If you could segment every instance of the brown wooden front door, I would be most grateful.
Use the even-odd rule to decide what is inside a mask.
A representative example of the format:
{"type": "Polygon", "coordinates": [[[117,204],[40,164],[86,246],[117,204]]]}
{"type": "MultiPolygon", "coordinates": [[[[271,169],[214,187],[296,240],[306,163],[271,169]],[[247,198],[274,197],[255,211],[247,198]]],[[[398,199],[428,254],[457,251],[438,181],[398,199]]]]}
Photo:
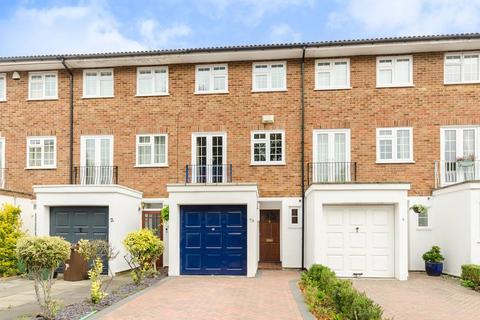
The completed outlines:
{"type": "MultiPolygon", "coordinates": [[[[142,228],[147,228],[155,230],[156,233],[159,238],[163,241],[163,227],[161,223],[161,212],[159,211],[149,211],[145,210],[143,211],[142,212],[142,228]]],[[[156,262],[156,265],[157,269],[163,267],[163,256],[162,254],[156,262]]]]}
{"type": "Polygon", "coordinates": [[[280,262],[280,210],[260,210],[260,262],[280,262]]]}

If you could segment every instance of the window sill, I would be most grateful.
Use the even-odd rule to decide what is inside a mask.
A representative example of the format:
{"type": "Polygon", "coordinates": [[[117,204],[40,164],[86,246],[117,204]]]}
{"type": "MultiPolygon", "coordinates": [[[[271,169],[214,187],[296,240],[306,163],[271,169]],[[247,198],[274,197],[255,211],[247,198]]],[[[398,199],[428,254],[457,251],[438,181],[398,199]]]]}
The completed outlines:
{"type": "Polygon", "coordinates": [[[281,92],[285,92],[289,91],[285,88],[286,89],[272,89],[260,90],[256,90],[254,89],[250,92],[255,93],[264,93],[281,92]]]}
{"type": "Polygon", "coordinates": [[[301,225],[290,225],[292,224],[288,225],[288,228],[291,229],[301,229],[302,228],[301,225]]]}
{"type": "Polygon", "coordinates": [[[169,95],[168,91],[167,93],[151,94],[136,94],[135,97],[140,97],[138,98],[147,97],[154,97],[165,96],[169,96],[169,95]]]}
{"type": "Polygon", "coordinates": [[[0,99],[0,103],[4,102],[8,102],[7,101],[6,99],[0,99]]]}
{"type": "Polygon", "coordinates": [[[168,164],[160,164],[158,165],[136,165],[133,167],[138,168],[163,168],[168,167],[168,164]]]}
{"type": "Polygon", "coordinates": [[[109,99],[114,98],[114,96],[82,96],[81,99],[109,99]]]}
{"type": "Polygon", "coordinates": [[[428,227],[416,227],[416,231],[432,231],[432,228],[428,227]]]}
{"type": "Polygon", "coordinates": [[[251,162],[250,165],[253,166],[283,166],[287,164],[284,162],[277,162],[279,163],[269,162],[263,163],[251,162]]]}
{"type": "Polygon", "coordinates": [[[377,89],[392,88],[412,88],[416,86],[412,84],[399,84],[385,85],[381,85],[377,84],[376,87],[377,89]]]}
{"type": "Polygon", "coordinates": [[[448,86],[451,85],[465,85],[480,84],[480,81],[474,81],[470,82],[454,82],[448,83],[444,82],[444,85],[448,86]]]}
{"type": "Polygon", "coordinates": [[[404,161],[384,161],[378,160],[377,159],[376,164],[415,164],[416,162],[412,160],[404,161]]]}
{"type": "Polygon", "coordinates": [[[350,90],[353,88],[349,86],[350,87],[339,87],[323,88],[314,88],[314,91],[331,91],[346,90],[350,90]]]}
{"type": "Polygon", "coordinates": [[[56,165],[55,167],[25,167],[25,170],[55,170],[57,169],[56,165]]]}
{"type": "Polygon", "coordinates": [[[197,95],[205,95],[222,94],[227,94],[230,92],[228,91],[212,91],[204,92],[202,91],[198,92],[200,91],[195,91],[194,94],[197,95]]]}
{"type": "Polygon", "coordinates": [[[25,100],[27,101],[55,101],[60,99],[57,97],[55,98],[29,98],[25,100]]]}

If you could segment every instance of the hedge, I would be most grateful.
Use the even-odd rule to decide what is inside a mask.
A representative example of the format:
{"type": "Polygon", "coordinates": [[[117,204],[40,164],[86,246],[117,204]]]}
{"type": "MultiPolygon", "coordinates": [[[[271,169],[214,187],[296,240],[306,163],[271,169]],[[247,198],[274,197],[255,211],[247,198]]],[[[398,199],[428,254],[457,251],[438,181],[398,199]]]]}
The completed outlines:
{"type": "Polygon", "coordinates": [[[469,287],[475,290],[480,291],[480,265],[472,264],[466,264],[461,267],[462,271],[461,275],[462,283],[464,286],[469,287]]]}
{"type": "Polygon", "coordinates": [[[4,204],[0,209],[0,277],[5,276],[11,276],[19,273],[18,267],[19,263],[16,254],[16,245],[18,240],[24,235],[21,229],[21,212],[20,208],[9,204],[4,204]]]}
{"type": "Polygon", "coordinates": [[[313,265],[310,269],[302,274],[300,286],[304,294],[306,302],[311,312],[319,319],[345,319],[368,320],[381,320],[383,312],[382,308],[371,300],[363,293],[358,292],[352,285],[351,281],[336,278],[335,273],[327,267],[320,265],[313,265]]]}

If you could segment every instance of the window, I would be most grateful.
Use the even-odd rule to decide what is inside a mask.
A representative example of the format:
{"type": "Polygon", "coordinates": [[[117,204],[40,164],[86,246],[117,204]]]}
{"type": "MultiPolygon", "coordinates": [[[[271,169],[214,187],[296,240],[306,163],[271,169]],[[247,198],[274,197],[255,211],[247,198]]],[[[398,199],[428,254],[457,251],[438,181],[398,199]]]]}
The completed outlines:
{"type": "Polygon", "coordinates": [[[6,74],[4,73],[0,73],[0,101],[6,101],[6,74]]]}
{"type": "Polygon", "coordinates": [[[113,69],[105,69],[103,70],[84,70],[84,76],[83,80],[84,82],[83,97],[86,98],[111,97],[113,97],[114,93],[113,69]]]}
{"type": "Polygon", "coordinates": [[[337,182],[350,182],[355,175],[356,166],[351,161],[351,148],[350,129],[322,129],[313,131],[313,157],[314,161],[311,166],[313,176],[312,177],[314,183],[337,182]]]}
{"type": "Polygon", "coordinates": [[[418,213],[417,216],[418,216],[417,225],[420,228],[428,228],[429,226],[428,212],[424,213],[418,213]]]}
{"type": "Polygon", "coordinates": [[[168,67],[148,67],[144,68],[137,68],[137,95],[140,96],[165,95],[168,95],[168,67]]]}
{"type": "Polygon", "coordinates": [[[227,65],[201,65],[196,67],[196,78],[195,93],[224,93],[228,92],[228,70],[227,65]]]}
{"type": "Polygon", "coordinates": [[[413,85],[413,60],[412,56],[399,56],[395,57],[377,57],[377,87],[388,87],[411,86],[413,85]]]}
{"type": "Polygon", "coordinates": [[[27,168],[31,169],[40,168],[56,168],[56,137],[27,137],[27,168]]]}
{"type": "Polygon", "coordinates": [[[29,74],[29,99],[33,100],[56,99],[58,98],[57,89],[57,72],[41,73],[33,72],[29,74]]]}
{"type": "Polygon", "coordinates": [[[301,218],[299,212],[300,212],[299,208],[295,207],[291,207],[293,208],[290,208],[290,225],[293,226],[300,226],[301,218]]]}
{"type": "Polygon", "coordinates": [[[160,135],[137,135],[137,166],[168,166],[167,155],[167,134],[162,134],[160,135]]]}
{"type": "Polygon", "coordinates": [[[350,59],[345,59],[325,60],[316,60],[315,69],[315,90],[341,89],[345,89],[350,88],[350,59]]]}
{"type": "Polygon", "coordinates": [[[281,91],[286,90],[286,62],[275,62],[271,63],[253,63],[253,91],[281,91]]]}
{"type": "Polygon", "coordinates": [[[412,128],[377,128],[377,163],[398,163],[413,162],[413,139],[412,128]]]}
{"type": "Polygon", "coordinates": [[[473,83],[480,82],[479,73],[479,69],[480,65],[479,61],[480,53],[458,53],[454,54],[446,54],[444,62],[444,84],[469,83],[473,83]]]}
{"type": "Polygon", "coordinates": [[[284,136],[284,131],[267,131],[265,132],[252,132],[251,157],[252,164],[267,164],[265,165],[283,164],[285,163],[284,136]]]}

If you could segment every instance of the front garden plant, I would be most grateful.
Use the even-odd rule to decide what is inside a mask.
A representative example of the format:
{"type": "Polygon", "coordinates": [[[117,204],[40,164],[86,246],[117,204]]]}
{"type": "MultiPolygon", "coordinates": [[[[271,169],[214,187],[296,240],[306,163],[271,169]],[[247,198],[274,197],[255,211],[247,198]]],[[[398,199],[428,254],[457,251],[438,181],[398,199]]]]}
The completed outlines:
{"type": "Polygon", "coordinates": [[[18,261],[16,253],[16,245],[18,240],[24,235],[21,229],[21,220],[20,216],[21,212],[20,208],[16,206],[8,204],[4,204],[0,209],[0,277],[12,276],[18,274],[18,261]]]}
{"type": "Polygon", "coordinates": [[[442,274],[443,270],[443,264],[444,258],[442,254],[441,255],[441,250],[439,246],[432,246],[432,248],[428,251],[424,253],[422,257],[425,262],[425,267],[426,271],[429,276],[439,276],[442,274]]]}
{"type": "Polygon", "coordinates": [[[462,268],[461,277],[461,282],[463,286],[471,288],[477,291],[480,291],[480,265],[474,264],[465,264],[467,265],[462,265],[461,270],[462,268]]]}

